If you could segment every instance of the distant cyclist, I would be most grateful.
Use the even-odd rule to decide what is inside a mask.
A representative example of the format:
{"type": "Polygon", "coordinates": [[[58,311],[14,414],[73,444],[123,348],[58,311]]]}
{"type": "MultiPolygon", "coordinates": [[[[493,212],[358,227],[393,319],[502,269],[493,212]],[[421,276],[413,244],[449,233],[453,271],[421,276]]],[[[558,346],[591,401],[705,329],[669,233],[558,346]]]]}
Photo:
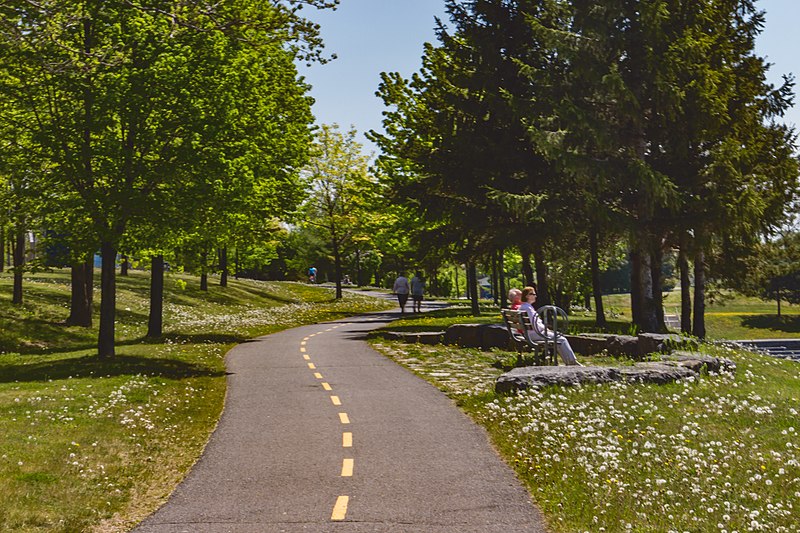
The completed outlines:
{"type": "Polygon", "coordinates": [[[309,283],[315,284],[316,283],[317,275],[317,271],[316,267],[312,266],[308,269],[309,283]]]}

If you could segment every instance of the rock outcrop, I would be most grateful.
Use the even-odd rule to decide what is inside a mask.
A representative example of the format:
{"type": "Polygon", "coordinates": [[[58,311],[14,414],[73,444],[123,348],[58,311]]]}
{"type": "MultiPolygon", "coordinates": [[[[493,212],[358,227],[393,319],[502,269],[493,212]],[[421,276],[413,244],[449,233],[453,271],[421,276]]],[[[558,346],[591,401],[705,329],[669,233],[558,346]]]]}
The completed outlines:
{"type": "Polygon", "coordinates": [[[629,366],[610,367],[590,366],[532,366],[516,368],[498,377],[495,384],[495,390],[501,393],[555,385],[570,386],[593,383],[597,384],[619,381],[663,384],[698,375],[703,371],[714,372],[726,371],[731,373],[737,368],[732,361],[691,352],[679,352],[672,356],[665,356],[662,362],[642,362],[629,366]]]}

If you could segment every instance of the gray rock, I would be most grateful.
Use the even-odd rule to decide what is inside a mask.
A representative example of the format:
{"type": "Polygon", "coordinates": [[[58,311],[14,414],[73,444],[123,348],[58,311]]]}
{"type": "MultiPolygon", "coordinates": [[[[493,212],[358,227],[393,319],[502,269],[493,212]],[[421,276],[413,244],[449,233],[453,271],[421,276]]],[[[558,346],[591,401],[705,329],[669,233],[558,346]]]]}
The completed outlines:
{"type": "Polygon", "coordinates": [[[625,335],[614,335],[609,337],[607,344],[607,349],[611,355],[625,355],[634,358],[639,357],[638,341],[637,337],[625,335]]]}
{"type": "Polygon", "coordinates": [[[698,375],[690,368],[675,364],[671,364],[656,362],[642,362],[629,367],[620,367],[619,370],[624,380],[631,382],[663,384],[673,382],[679,379],[698,375]]]}
{"type": "Polygon", "coordinates": [[[617,369],[608,367],[551,366],[537,366],[533,367],[522,367],[516,368],[498,377],[495,384],[495,390],[499,393],[509,392],[513,390],[524,390],[530,388],[538,388],[553,385],[577,385],[583,383],[606,383],[614,381],[620,381],[621,377],[617,369]]]}
{"type": "Polygon", "coordinates": [[[468,347],[477,348],[481,346],[481,332],[480,330],[481,324],[455,324],[448,327],[444,335],[444,344],[457,345],[463,347],[468,347]]]}
{"type": "Polygon", "coordinates": [[[399,341],[409,343],[432,344],[437,344],[441,343],[444,336],[444,332],[407,332],[385,331],[375,335],[386,339],[399,341]]]}
{"type": "Polygon", "coordinates": [[[698,374],[704,370],[710,372],[736,372],[736,364],[732,361],[728,359],[714,357],[694,352],[686,351],[678,351],[661,358],[666,361],[673,361],[677,364],[691,369],[698,374]]]}
{"type": "Polygon", "coordinates": [[[585,356],[597,354],[608,348],[608,340],[612,335],[598,334],[585,334],[581,335],[565,335],[574,351],[577,353],[585,356]]]}
{"type": "Polygon", "coordinates": [[[637,337],[638,341],[639,355],[645,355],[651,353],[666,353],[673,349],[681,348],[692,349],[696,349],[698,345],[696,340],[676,334],[644,333],[640,333],[637,337]]]}
{"type": "Polygon", "coordinates": [[[514,350],[509,333],[505,325],[497,324],[487,324],[480,328],[481,340],[481,348],[487,350],[492,348],[509,349],[514,350]]]}
{"type": "Polygon", "coordinates": [[[514,349],[506,327],[500,324],[455,324],[448,327],[444,335],[444,343],[457,345],[462,347],[488,349],[493,348],[514,349]]]}
{"type": "Polygon", "coordinates": [[[499,393],[556,385],[567,386],[590,383],[600,384],[616,381],[663,384],[698,375],[693,369],[691,365],[686,365],[681,361],[667,361],[663,362],[645,362],[637,363],[631,366],[613,367],[541,366],[522,367],[513,369],[497,378],[494,389],[499,393]]]}

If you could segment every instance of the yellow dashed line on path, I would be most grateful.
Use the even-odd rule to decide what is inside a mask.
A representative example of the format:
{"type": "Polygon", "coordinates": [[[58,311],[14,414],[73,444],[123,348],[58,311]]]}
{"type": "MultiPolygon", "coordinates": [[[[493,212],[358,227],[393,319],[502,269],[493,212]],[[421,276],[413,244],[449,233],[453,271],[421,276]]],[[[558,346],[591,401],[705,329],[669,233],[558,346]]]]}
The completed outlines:
{"type": "Polygon", "coordinates": [[[349,418],[347,414],[348,413],[339,413],[340,422],[343,424],[349,424],[350,422],[349,418]]]}
{"type": "Polygon", "coordinates": [[[314,363],[308,363],[308,368],[312,370],[316,369],[316,365],[315,367],[314,363]]]}
{"type": "Polygon", "coordinates": [[[333,404],[333,405],[338,406],[342,405],[340,400],[338,396],[333,395],[332,397],[331,395],[331,400],[333,404]]]}
{"type": "Polygon", "coordinates": [[[351,432],[344,432],[343,435],[342,443],[342,447],[347,448],[349,448],[353,446],[353,436],[351,432]]]}
{"type": "Polygon", "coordinates": [[[310,356],[307,354],[305,354],[304,353],[303,358],[308,361],[309,359],[310,361],[310,356]]]}
{"type": "Polygon", "coordinates": [[[332,388],[327,382],[323,382],[322,385],[323,389],[327,391],[331,391],[332,389],[332,388]]]}
{"type": "Polygon", "coordinates": [[[306,342],[308,341],[305,340],[301,341],[300,345],[303,346],[304,346],[308,343],[306,342]]]}
{"type": "Polygon", "coordinates": [[[331,518],[331,520],[336,521],[340,521],[345,519],[347,511],[347,507],[349,502],[349,496],[339,496],[335,504],[331,518]]]}
{"type": "Polygon", "coordinates": [[[317,372],[315,374],[314,372],[314,377],[318,379],[323,379],[323,377],[321,373],[317,372]]]}
{"type": "Polygon", "coordinates": [[[301,347],[300,350],[301,353],[305,353],[306,351],[305,347],[301,347]]]}
{"type": "Polygon", "coordinates": [[[354,463],[354,459],[350,458],[344,458],[342,466],[341,477],[352,477],[353,475],[354,463]]]}

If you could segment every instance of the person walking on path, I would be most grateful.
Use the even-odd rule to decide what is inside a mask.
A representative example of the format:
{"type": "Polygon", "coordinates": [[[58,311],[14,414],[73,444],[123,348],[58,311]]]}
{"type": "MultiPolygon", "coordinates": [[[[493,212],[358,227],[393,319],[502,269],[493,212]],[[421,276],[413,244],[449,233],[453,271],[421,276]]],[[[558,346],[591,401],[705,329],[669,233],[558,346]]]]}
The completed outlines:
{"type": "Polygon", "coordinates": [[[410,281],[410,285],[412,300],[412,308],[414,313],[421,313],[421,303],[423,299],[425,284],[421,271],[417,271],[410,281]]]}
{"type": "Polygon", "coordinates": [[[396,279],[393,286],[393,291],[397,296],[401,310],[401,314],[404,314],[404,309],[407,302],[410,290],[409,280],[405,276],[405,272],[401,272],[399,276],[396,279]]]}

